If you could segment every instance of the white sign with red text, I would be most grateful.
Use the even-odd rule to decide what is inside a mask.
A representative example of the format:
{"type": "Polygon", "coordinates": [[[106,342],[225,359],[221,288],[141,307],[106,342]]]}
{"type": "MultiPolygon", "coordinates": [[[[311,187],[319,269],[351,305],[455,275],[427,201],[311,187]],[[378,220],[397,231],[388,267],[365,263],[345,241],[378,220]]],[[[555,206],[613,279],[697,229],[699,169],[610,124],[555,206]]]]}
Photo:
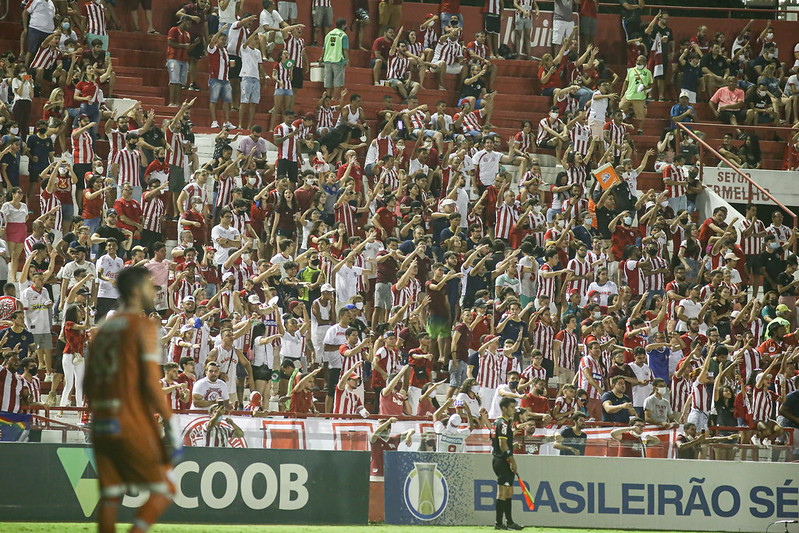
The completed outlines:
{"type": "MultiPolygon", "coordinates": [[[[765,205],[774,205],[773,201],[755,187],[751,187],[751,196],[750,194],[750,183],[733,169],[726,167],[711,167],[705,166],[703,170],[703,183],[727,202],[742,204],[751,203],[765,205]]],[[[799,206],[799,171],[780,171],[757,169],[740,169],[743,173],[768,192],[783,204],[787,206],[799,206]]]]}

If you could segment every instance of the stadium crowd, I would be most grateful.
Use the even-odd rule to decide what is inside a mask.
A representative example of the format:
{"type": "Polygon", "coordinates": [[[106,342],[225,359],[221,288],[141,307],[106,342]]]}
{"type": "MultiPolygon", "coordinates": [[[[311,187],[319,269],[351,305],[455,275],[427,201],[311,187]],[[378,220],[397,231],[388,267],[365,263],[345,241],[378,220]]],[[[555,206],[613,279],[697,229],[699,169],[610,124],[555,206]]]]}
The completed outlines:
{"type": "MultiPolygon", "coordinates": [[[[555,1],[552,52],[541,57],[538,81],[553,105],[545,117],[529,117],[510,140],[492,133],[491,117],[498,90],[495,80],[500,53],[528,60],[529,21],[539,13],[535,0],[514,1],[517,51],[498,46],[500,1],[486,1],[484,30],[467,37],[457,1],[443,1],[440,11],[406,29],[401,22],[402,2],[379,2],[380,35],[371,47],[374,83],[385,87],[384,109],[367,118],[358,94],[345,88],[350,49],[363,48],[363,29],[370,19],[366,2],[353,2],[353,13],[343,13],[328,0],[313,0],[313,28],[297,23],[296,3],[264,1],[261,13],[243,13],[239,0],[190,1],[177,12],[165,52],[172,116],[159,118],[138,102],[126,109],[106,107],[105,98],[117,97],[115,61],[108,52],[109,29],[118,26],[111,1],[80,1],[65,11],[66,2],[31,0],[24,2],[25,54],[3,54],[0,114],[3,239],[0,243],[5,368],[0,371],[0,410],[16,411],[26,404],[83,405],[84,353],[94,325],[114,311],[118,298],[114,277],[130,264],[150,269],[157,292],[151,316],[161,323],[165,390],[174,409],[210,409],[223,441],[240,429],[220,422],[226,407],[266,411],[433,416],[454,426],[480,427],[499,415],[502,398],[518,399],[526,429],[580,425],[587,418],[638,426],[690,423],[700,434],[710,425],[748,427],[746,438],[758,444],[785,438],[785,427],[797,427],[796,230],[785,225],[781,209],[762,222],[754,205],[732,221],[722,206],[698,219],[698,149],[690,135],[675,135],[674,123],[697,122],[692,104],[707,100],[718,120],[731,126],[720,153],[745,169],[761,166],[758,136],[740,131],[741,125],[799,121],[799,43],[793,61],[778,58],[772,25],[745,24],[732,42],[702,26],[689,41],[675,44],[666,11],[642,22],[644,2],[622,2],[622,25],[628,44],[628,71],[620,75],[607,69],[596,41],[596,1],[580,2],[580,24],[573,24],[571,1],[555,1]],[[208,62],[214,152],[209,161],[199,157],[191,115],[200,81],[197,62],[208,62]],[[295,115],[294,101],[311,67],[305,39],[321,43],[325,90],[313,112],[295,115]],[[634,146],[651,100],[672,100],[671,121],[656,149],[640,153],[634,146]],[[450,116],[446,100],[419,100],[426,77],[459,80],[458,112],[450,116]],[[652,165],[663,179],[663,192],[638,188],[638,176],[652,165]],[[265,92],[273,92],[270,128],[253,120],[265,92]],[[602,185],[591,172],[608,163],[618,178],[602,185]],[[29,187],[20,188],[21,157],[28,158],[29,187]],[[47,96],[42,115],[33,116],[32,101],[47,96]],[[177,225],[176,245],[166,247],[168,229],[177,225]],[[555,183],[546,182],[541,166],[554,168],[555,183]],[[317,406],[315,392],[323,383],[327,401],[317,406]],[[110,143],[107,157],[96,149],[102,137],[110,143]],[[41,396],[40,370],[51,392],[41,396]]],[[[799,137],[795,134],[786,153],[786,169],[794,164],[799,137]]],[[[147,31],[153,35],[152,13],[146,10],[147,31]]],[[[613,438],[634,438],[628,427],[613,438]]]]}

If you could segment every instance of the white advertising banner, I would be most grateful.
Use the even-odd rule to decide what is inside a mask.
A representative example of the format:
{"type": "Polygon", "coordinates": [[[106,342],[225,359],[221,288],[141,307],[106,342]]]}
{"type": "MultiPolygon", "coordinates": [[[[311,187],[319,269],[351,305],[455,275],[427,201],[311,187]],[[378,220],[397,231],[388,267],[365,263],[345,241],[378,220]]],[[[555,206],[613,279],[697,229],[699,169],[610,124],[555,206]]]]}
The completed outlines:
{"type": "MultiPolygon", "coordinates": [[[[527,486],[534,503],[534,511],[528,508],[517,484],[512,501],[514,521],[522,525],[572,528],[689,531],[739,531],[762,532],[779,520],[793,520],[799,517],[799,469],[785,464],[749,462],[583,457],[538,457],[516,456],[519,473],[527,486]]],[[[494,523],[497,484],[490,457],[474,454],[402,452],[387,452],[385,458],[385,519],[387,524],[465,526],[486,526],[494,523]]],[[[772,525],[771,531],[783,531],[782,525],[772,525]]]]}
{"type": "MultiPolygon", "coordinates": [[[[749,182],[741,176],[733,169],[726,167],[711,167],[705,166],[703,170],[703,183],[710,188],[724,200],[731,203],[749,203],[769,205],[775,205],[768,197],[756,188],[752,187],[751,198],[749,182]]],[[[799,171],[780,171],[756,169],[741,169],[741,171],[786,206],[799,206],[799,189],[796,185],[799,181],[799,171]]]]}

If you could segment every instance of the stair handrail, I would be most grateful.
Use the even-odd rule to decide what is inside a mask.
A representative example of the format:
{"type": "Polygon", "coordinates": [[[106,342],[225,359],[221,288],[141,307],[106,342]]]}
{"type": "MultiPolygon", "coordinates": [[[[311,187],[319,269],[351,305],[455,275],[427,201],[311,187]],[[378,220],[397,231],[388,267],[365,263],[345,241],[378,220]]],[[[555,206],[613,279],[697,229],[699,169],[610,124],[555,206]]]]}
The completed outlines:
{"type": "MultiPolygon", "coordinates": [[[[795,230],[799,225],[799,217],[790,209],[778,200],[768,191],[762,187],[753,180],[739,168],[722,155],[682,122],[675,125],[680,129],[682,133],[691,137],[700,146],[700,150],[704,149],[708,151],[729,167],[748,183],[749,187],[749,201],[753,196],[753,188],[755,188],[772,201],[787,214],[792,217],[794,222],[793,226],[795,230]]],[[[700,164],[700,180],[703,178],[703,165],[700,164]]],[[[702,159],[700,152],[700,163],[702,159]]]]}

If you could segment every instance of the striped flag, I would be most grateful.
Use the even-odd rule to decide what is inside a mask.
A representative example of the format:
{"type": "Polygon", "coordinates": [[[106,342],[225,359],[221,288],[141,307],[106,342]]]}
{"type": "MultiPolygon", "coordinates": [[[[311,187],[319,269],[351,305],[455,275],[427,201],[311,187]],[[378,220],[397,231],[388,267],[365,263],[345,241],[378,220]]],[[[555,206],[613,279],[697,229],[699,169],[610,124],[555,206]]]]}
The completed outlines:
{"type": "Polygon", "coordinates": [[[654,37],[648,58],[648,69],[651,71],[654,78],[661,77],[664,75],[664,67],[663,48],[660,34],[656,33],[654,37]]]}
{"type": "Polygon", "coordinates": [[[32,415],[28,414],[18,414],[6,412],[0,412],[0,441],[7,442],[26,442],[30,429],[32,415]]]}

